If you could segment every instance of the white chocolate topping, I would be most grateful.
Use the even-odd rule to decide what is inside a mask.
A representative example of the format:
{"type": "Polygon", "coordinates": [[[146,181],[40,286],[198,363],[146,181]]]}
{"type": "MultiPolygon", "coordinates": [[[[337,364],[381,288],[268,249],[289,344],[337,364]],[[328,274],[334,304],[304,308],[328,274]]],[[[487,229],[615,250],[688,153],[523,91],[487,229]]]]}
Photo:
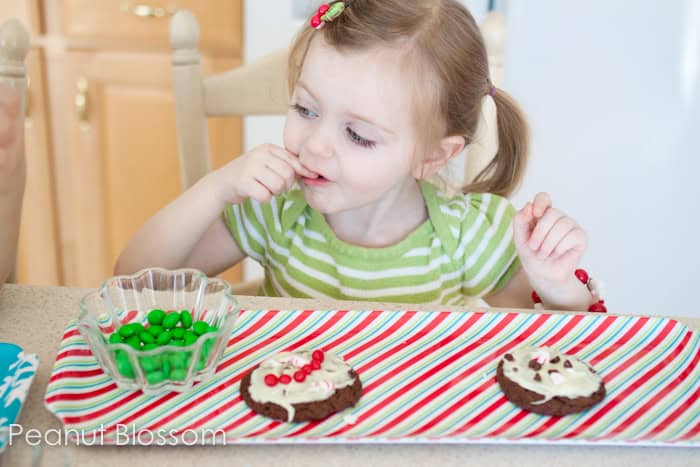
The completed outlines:
{"type": "Polygon", "coordinates": [[[590,396],[597,391],[603,379],[593,371],[591,367],[577,358],[547,347],[521,347],[505,355],[503,359],[503,372],[506,377],[522,387],[543,395],[544,398],[533,403],[539,404],[544,403],[557,396],[567,397],[571,399],[590,396]]]}
{"type": "Polygon", "coordinates": [[[333,353],[326,352],[320,369],[313,371],[305,377],[304,381],[299,382],[294,379],[294,373],[301,370],[303,366],[312,363],[312,352],[307,350],[292,352],[283,352],[275,355],[261,363],[259,367],[252,372],[249,392],[252,399],[260,403],[271,402],[285,408],[288,413],[288,422],[293,420],[295,413],[293,404],[325,400],[335,393],[336,389],[342,388],[352,385],[356,380],[348,374],[351,368],[344,360],[333,353]],[[284,374],[292,378],[290,383],[284,384],[278,381],[274,386],[270,386],[265,383],[265,377],[271,374],[278,378],[284,374]]]}

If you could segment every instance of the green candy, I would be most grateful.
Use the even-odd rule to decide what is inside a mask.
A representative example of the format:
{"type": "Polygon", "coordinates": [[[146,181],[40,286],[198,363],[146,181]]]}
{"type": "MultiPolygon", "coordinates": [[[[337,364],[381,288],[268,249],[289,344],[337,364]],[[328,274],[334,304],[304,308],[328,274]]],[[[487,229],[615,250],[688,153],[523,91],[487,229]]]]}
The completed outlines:
{"type": "Polygon", "coordinates": [[[138,335],[143,332],[145,331],[145,327],[140,323],[132,323],[129,325],[133,328],[134,332],[134,335],[138,335]]]}
{"type": "Polygon", "coordinates": [[[165,331],[157,337],[156,341],[158,345],[166,345],[170,342],[172,335],[170,331],[165,331]]]}
{"type": "Polygon", "coordinates": [[[155,343],[155,339],[153,335],[148,332],[144,331],[143,331],[138,336],[141,341],[145,344],[151,344],[155,343]]]}
{"type": "Polygon", "coordinates": [[[166,375],[170,374],[171,370],[171,366],[168,358],[164,358],[161,363],[161,371],[166,375]]]}
{"type": "Polygon", "coordinates": [[[178,327],[172,330],[172,337],[175,339],[183,339],[185,334],[185,330],[183,328],[179,327],[178,327]]]}
{"type": "Polygon", "coordinates": [[[162,334],[164,330],[162,326],[158,325],[152,325],[147,328],[147,332],[151,334],[152,336],[157,337],[161,334],[162,334]]]}
{"type": "Polygon", "coordinates": [[[125,362],[121,361],[123,362],[117,361],[116,364],[118,372],[124,377],[129,379],[133,379],[134,378],[134,374],[133,369],[131,365],[128,361],[125,362]]]}
{"type": "Polygon", "coordinates": [[[170,354],[168,359],[170,364],[171,368],[176,369],[182,369],[186,368],[186,355],[182,352],[174,352],[170,354]]]}
{"type": "Polygon", "coordinates": [[[183,381],[185,380],[187,375],[187,371],[184,369],[173,369],[170,373],[170,379],[174,381],[183,381]]]}
{"type": "Polygon", "coordinates": [[[191,313],[187,310],[182,310],[180,314],[180,321],[185,329],[189,329],[192,325],[193,319],[191,313]]]}
{"type": "Polygon", "coordinates": [[[213,339],[208,339],[204,341],[204,344],[202,344],[202,355],[203,359],[208,357],[212,347],[216,341],[213,339]]]}
{"type": "Polygon", "coordinates": [[[207,332],[217,332],[218,330],[219,329],[215,326],[209,326],[207,332]]]}
{"type": "Polygon", "coordinates": [[[162,324],[164,328],[171,329],[176,327],[180,319],[180,317],[179,313],[173,312],[168,314],[163,319],[162,324]]]}
{"type": "Polygon", "coordinates": [[[193,324],[193,329],[196,334],[199,335],[205,334],[209,329],[209,324],[204,321],[198,321],[193,324]]]}
{"type": "Polygon", "coordinates": [[[118,333],[124,338],[128,338],[132,336],[136,333],[136,331],[131,324],[127,324],[123,325],[119,328],[118,333]]]}
{"type": "Polygon", "coordinates": [[[191,331],[186,331],[183,338],[185,343],[185,345],[190,345],[196,342],[198,338],[196,334],[191,331]]]}
{"type": "Polygon", "coordinates": [[[203,360],[201,358],[197,365],[197,371],[199,371],[203,370],[206,365],[206,360],[203,360]]]}
{"type": "Polygon", "coordinates": [[[163,310],[159,309],[154,309],[148,313],[147,318],[148,322],[152,325],[161,325],[165,316],[165,312],[163,310]]]}
{"type": "Polygon", "coordinates": [[[158,371],[153,371],[145,374],[145,376],[148,383],[153,385],[156,384],[163,382],[166,378],[166,376],[163,371],[157,370],[158,371]]]}
{"type": "Polygon", "coordinates": [[[180,339],[174,339],[170,341],[170,345],[179,346],[181,347],[185,345],[184,340],[180,339]]]}
{"type": "Polygon", "coordinates": [[[129,360],[128,355],[124,351],[120,350],[116,350],[114,353],[116,367],[118,372],[123,376],[130,379],[134,377],[133,369],[129,360]]]}
{"type": "Polygon", "coordinates": [[[143,351],[147,351],[152,350],[158,348],[158,345],[155,343],[147,343],[145,344],[144,344],[142,349],[143,351]]]}
{"type": "Polygon", "coordinates": [[[133,335],[129,337],[128,337],[124,342],[136,350],[140,350],[141,348],[141,342],[138,336],[134,335],[133,335]]]}
{"type": "Polygon", "coordinates": [[[124,341],[119,333],[114,333],[110,335],[108,343],[113,344],[121,343],[124,341]]]}
{"type": "Polygon", "coordinates": [[[156,361],[157,360],[152,357],[147,357],[140,357],[140,359],[139,359],[141,367],[145,373],[149,373],[155,371],[159,368],[159,366],[156,361]]]}

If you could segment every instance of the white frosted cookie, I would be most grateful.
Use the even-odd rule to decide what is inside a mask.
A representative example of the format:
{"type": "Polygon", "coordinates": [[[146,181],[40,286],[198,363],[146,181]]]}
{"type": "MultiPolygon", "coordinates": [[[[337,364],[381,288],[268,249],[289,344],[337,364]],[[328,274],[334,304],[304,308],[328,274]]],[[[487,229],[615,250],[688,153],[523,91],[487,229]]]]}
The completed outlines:
{"type": "Polygon", "coordinates": [[[322,419],[333,413],[354,405],[360,398],[362,391],[360,379],[351,366],[334,353],[320,351],[300,350],[293,352],[283,352],[268,358],[246,375],[241,382],[241,396],[249,407],[256,412],[270,418],[296,422],[322,419]]]}
{"type": "Polygon", "coordinates": [[[519,348],[504,355],[498,366],[497,373],[497,380],[507,399],[524,409],[540,414],[561,416],[582,411],[600,402],[605,396],[605,388],[603,379],[591,366],[574,356],[564,354],[557,350],[547,347],[528,347],[519,348]]]}

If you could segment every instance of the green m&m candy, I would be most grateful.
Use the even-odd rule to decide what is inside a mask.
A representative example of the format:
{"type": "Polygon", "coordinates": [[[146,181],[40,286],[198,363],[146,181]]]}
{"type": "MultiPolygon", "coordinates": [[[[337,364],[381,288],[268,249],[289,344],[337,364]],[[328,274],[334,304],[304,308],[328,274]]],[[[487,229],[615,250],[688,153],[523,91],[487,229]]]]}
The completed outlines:
{"type": "Polygon", "coordinates": [[[172,335],[170,331],[163,331],[156,339],[156,343],[159,345],[166,345],[170,342],[172,335]]]}
{"type": "Polygon", "coordinates": [[[193,329],[196,334],[201,336],[201,335],[206,333],[209,329],[209,326],[207,322],[203,321],[198,321],[193,324],[193,329]]]}
{"type": "Polygon", "coordinates": [[[124,338],[128,338],[132,336],[136,333],[136,331],[131,324],[125,324],[120,327],[118,331],[119,335],[123,337],[124,338]]]}
{"type": "Polygon", "coordinates": [[[158,370],[159,366],[157,361],[154,357],[148,356],[140,357],[139,360],[141,367],[145,373],[152,372],[158,370]]]}
{"type": "Polygon", "coordinates": [[[185,330],[183,328],[179,327],[172,329],[172,335],[173,339],[183,339],[185,334],[185,330]]]}
{"type": "Polygon", "coordinates": [[[141,333],[145,331],[145,327],[140,323],[134,322],[135,323],[131,323],[130,325],[132,328],[135,335],[139,335],[141,333]]]}
{"type": "Polygon", "coordinates": [[[156,337],[160,335],[164,330],[162,326],[158,325],[151,325],[147,330],[152,336],[156,337]]]}
{"type": "Polygon", "coordinates": [[[186,379],[187,371],[186,369],[173,369],[170,373],[170,379],[174,381],[183,381],[186,379]]]}
{"type": "Polygon", "coordinates": [[[152,325],[161,325],[166,314],[163,310],[159,309],[154,309],[148,313],[147,318],[148,322],[152,325]]]}
{"type": "Polygon", "coordinates": [[[190,331],[186,331],[183,338],[185,345],[189,345],[193,344],[197,341],[198,337],[194,332],[190,331]]]}
{"type": "Polygon", "coordinates": [[[151,333],[144,331],[139,334],[139,339],[145,344],[154,344],[155,342],[155,338],[151,333]]]}
{"type": "Polygon", "coordinates": [[[189,329],[192,325],[193,319],[191,313],[187,310],[182,310],[180,314],[180,321],[185,329],[189,329]]]}
{"type": "Polygon", "coordinates": [[[166,378],[166,376],[163,371],[159,370],[155,370],[157,371],[152,371],[145,374],[146,381],[150,384],[157,384],[163,382],[166,378]]]}
{"type": "Polygon", "coordinates": [[[176,327],[180,319],[180,314],[176,312],[173,312],[168,314],[164,317],[162,322],[162,326],[167,329],[171,329],[176,327]]]}
{"type": "Polygon", "coordinates": [[[128,356],[125,351],[119,350],[114,351],[115,358],[115,362],[117,370],[121,375],[125,377],[130,379],[134,377],[134,373],[128,356]]]}
{"type": "Polygon", "coordinates": [[[176,369],[181,369],[186,368],[187,364],[186,360],[187,360],[186,356],[184,352],[174,352],[169,355],[168,359],[170,363],[171,368],[176,369]]]}
{"type": "Polygon", "coordinates": [[[136,350],[140,350],[141,348],[141,341],[138,336],[134,335],[131,336],[124,340],[124,342],[136,350]]]}
{"type": "Polygon", "coordinates": [[[112,344],[122,343],[124,341],[123,340],[120,334],[115,332],[116,333],[111,334],[108,340],[109,343],[112,344]]]}

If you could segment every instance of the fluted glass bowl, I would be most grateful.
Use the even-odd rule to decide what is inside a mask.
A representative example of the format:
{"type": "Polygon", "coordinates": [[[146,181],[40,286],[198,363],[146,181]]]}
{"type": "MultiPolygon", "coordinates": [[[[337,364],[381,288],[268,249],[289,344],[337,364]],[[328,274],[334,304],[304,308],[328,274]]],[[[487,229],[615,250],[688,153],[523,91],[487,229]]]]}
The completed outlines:
{"type": "Polygon", "coordinates": [[[209,278],[202,272],[192,269],[169,270],[149,267],[133,275],[116,276],[106,280],[99,289],[84,296],[80,302],[79,330],[102,367],[115,381],[119,388],[134,390],[140,389],[147,394],[155,394],[170,391],[187,391],[196,381],[202,381],[213,375],[230,336],[240,309],[228,283],[218,278],[209,278]],[[152,310],[164,310],[166,319],[171,313],[190,314],[192,323],[201,323],[186,328],[190,318],[178,320],[177,326],[183,330],[180,335],[187,334],[181,339],[175,339],[175,328],[168,328],[154,318],[159,312],[151,316],[152,323],[147,319],[152,310]],[[137,336],[150,333],[156,338],[166,330],[173,337],[163,344],[129,341],[124,335],[130,334],[129,329],[137,336]],[[160,326],[160,334],[153,326],[160,326]],[[131,323],[140,323],[142,327],[131,323]]]}

